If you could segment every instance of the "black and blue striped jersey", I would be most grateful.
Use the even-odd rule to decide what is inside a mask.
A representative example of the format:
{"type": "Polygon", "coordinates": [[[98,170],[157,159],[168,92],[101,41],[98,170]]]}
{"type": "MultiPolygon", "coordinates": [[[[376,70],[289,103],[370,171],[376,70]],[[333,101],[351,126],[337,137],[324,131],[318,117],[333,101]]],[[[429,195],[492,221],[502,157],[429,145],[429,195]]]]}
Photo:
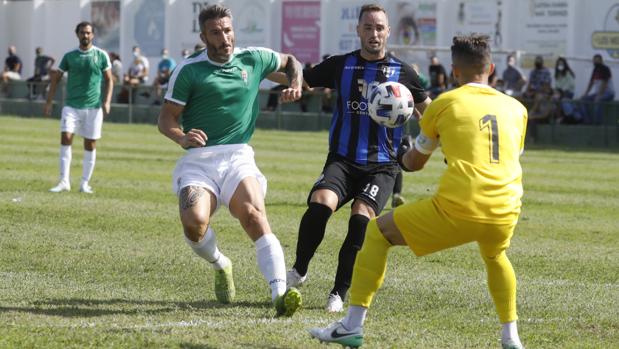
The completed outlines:
{"type": "Polygon", "coordinates": [[[368,99],[370,92],[374,86],[387,81],[395,81],[403,84],[410,90],[416,103],[422,103],[427,97],[416,73],[411,66],[392,55],[388,53],[382,60],[370,61],[363,59],[359,50],[342,55],[332,56],[314,67],[304,70],[304,79],[310,87],[326,87],[338,90],[337,104],[332,117],[329,135],[329,152],[336,153],[359,165],[396,162],[396,152],[404,131],[403,127],[395,128],[387,128],[378,124],[371,119],[368,113],[368,99]]]}

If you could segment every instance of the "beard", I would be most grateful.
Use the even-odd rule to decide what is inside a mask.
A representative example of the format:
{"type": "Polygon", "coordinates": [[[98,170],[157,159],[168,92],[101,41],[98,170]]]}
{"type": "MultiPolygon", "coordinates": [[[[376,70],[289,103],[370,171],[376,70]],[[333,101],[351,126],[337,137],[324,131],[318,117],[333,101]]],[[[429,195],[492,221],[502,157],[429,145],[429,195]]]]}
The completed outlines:
{"type": "Polygon", "coordinates": [[[89,45],[91,41],[88,39],[85,38],[80,40],[80,44],[83,46],[89,46],[89,45]]]}
{"type": "MultiPolygon", "coordinates": [[[[210,43],[207,39],[206,44],[208,54],[212,56],[217,58],[222,61],[227,61],[230,57],[232,53],[232,52],[228,53],[227,51],[226,53],[227,47],[225,44],[219,46],[215,46],[217,45],[210,43]]],[[[234,43],[233,41],[230,45],[230,49],[234,49],[234,43]]]]}

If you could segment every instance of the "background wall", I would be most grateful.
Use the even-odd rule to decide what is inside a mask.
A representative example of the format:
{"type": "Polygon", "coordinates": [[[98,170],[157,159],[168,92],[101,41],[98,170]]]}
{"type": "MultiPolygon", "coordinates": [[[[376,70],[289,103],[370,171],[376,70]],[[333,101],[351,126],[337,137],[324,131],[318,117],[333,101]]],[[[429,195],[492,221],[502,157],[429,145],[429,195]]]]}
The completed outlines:
{"type": "MultiPolygon", "coordinates": [[[[449,66],[449,45],[454,34],[473,32],[486,32],[493,37],[497,67],[500,73],[504,68],[504,55],[515,50],[521,53],[520,66],[528,73],[534,55],[541,54],[546,57],[547,66],[553,66],[557,55],[567,56],[577,76],[577,94],[585,89],[592,69],[591,58],[594,53],[601,53],[613,71],[615,87],[619,88],[619,0],[427,0],[391,1],[379,1],[389,12],[391,29],[390,47],[404,58],[418,63],[422,71],[427,71],[428,57],[436,53],[445,65],[449,66]]],[[[5,0],[0,3],[0,49],[15,45],[24,64],[23,76],[27,78],[33,74],[34,48],[42,45],[45,53],[59,60],[65,52],[78,46],[73,27],[81,20],[95,21],[99,25],[96,44],[107,50],[119,52],[125,68],[130,64],[132,46],[139,45],[150,60],[153,68],[158,64],[160,50],[166,46],[174,58],[179,60],[182,49],[193,49],[199,38],[197,19],[200,9],[215,1],[169,0],[52,0],[15,1],[5,0]]],[[[346,52],[358,48],[355,29],[359,8],[368,0],[227,0],[222,2],[232,9],[238,46],[266,46],[278,50],[289,51],[303,57],[315,57],[346,52]]]]}

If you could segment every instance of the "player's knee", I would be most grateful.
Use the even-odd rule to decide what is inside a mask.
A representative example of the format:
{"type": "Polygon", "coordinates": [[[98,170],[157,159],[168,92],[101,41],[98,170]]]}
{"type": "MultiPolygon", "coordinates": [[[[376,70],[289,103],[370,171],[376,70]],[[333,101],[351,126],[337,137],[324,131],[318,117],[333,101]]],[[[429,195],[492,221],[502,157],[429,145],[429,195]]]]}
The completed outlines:
{"type": "Polygon", "coordinates": [[[264,211],[248,203],[243,209],[244,212],[240,218],[241,223],[244,227],[259,226],[263,224],[266,219],[266,215],[264,211]]]}
{"type": "Polygon", "coordinates": [[[208,226],[208,221],[199,217],[183,217],[182,222],[184,230],[185,236],[189,239],[195,242],[200,241],[203,237],[205,233],[208,226]]]}

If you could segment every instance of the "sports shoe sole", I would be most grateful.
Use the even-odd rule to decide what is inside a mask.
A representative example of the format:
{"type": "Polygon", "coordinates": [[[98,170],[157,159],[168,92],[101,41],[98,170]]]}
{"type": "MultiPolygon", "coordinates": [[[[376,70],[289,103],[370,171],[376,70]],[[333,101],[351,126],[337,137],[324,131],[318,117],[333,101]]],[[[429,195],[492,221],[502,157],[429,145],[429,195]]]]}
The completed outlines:
{"type": "Polygon", "coordinates": [[[282,316],[289,317],[293,315],[302,305],[302,297],[300,292],[295,288],[289,288],[284,294],[276,299],[275,305],[277,313],[276,316],[282,316]]]}

